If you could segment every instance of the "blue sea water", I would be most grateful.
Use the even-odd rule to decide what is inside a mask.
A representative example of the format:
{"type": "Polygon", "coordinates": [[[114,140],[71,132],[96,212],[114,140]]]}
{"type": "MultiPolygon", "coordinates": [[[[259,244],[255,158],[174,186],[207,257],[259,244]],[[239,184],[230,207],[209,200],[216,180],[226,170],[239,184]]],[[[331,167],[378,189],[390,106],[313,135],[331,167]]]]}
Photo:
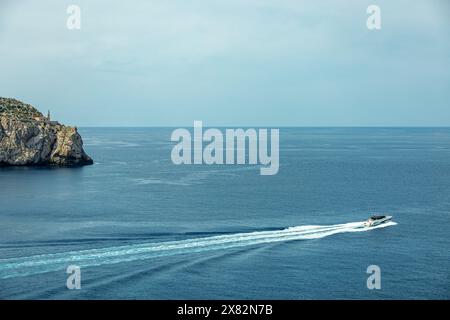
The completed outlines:
{"type": "Polygon", "coordinates": [[[280,172],[274,176],[260,176],[258,166],[175,166],[171,161],[170,128],[81,128],[86,150],[95,160],[95,165],[76,169],[16,168],[0,168],[0,299],[364,299],[450,299],[450,128],[281,128],[280,133],[280,172]],[[395,223],[369,230],[357,228],[366,217],[379,213],[393,214],[395,223]],[[66,267],[73,264],[81,267],[81,290],[67,290],[66,285],[66,267]],[[381,268],[381,290],[369,290],[366,284],[370,264],[381,268]]]}

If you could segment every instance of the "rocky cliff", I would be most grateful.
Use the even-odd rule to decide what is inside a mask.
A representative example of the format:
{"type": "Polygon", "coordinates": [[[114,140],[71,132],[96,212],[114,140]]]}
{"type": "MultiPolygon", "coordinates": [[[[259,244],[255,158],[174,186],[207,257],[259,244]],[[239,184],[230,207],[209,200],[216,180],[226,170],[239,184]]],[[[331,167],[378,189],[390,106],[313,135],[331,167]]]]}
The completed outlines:
{"type": "Polygon", "coordinates": [[[51,121],[50,116],[46,117],[35,108],[30,105],[14,99],[0,97],[0,166],[36,166],[40,165],[49,166],[57,166],[72,167],[93,164],[93,160],[84,152],[82,138],[78,133],[76,128],[62,125],[55,121],[51,121]]]}

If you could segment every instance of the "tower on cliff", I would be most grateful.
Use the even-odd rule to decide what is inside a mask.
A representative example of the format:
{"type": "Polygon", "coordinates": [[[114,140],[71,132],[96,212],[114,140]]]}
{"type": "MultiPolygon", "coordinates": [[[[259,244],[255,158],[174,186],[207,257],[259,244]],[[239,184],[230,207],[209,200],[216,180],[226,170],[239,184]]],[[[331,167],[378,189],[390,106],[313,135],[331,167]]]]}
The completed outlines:
{"type": "Polygon", "coordinates": [[[48,109],[47,120],[50,121],[51,121],[50,109],[49,111],[48,109]]]}

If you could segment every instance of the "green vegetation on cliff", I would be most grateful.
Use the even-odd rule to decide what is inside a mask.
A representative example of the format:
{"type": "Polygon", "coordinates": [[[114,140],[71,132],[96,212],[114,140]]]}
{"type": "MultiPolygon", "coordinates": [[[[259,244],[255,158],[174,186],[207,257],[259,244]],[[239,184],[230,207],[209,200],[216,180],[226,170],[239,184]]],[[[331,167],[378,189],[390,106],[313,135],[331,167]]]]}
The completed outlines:
{"type": "Polygon", "coordinates": [[[11,117],[15,119],[24,120],[29,120],[37,118],[44,118],[44,116],[35,108],[32,105],[24,103],[18,100],[11,98],[6,98],[0,97],[0,116],[7,116],[11,117]]]}

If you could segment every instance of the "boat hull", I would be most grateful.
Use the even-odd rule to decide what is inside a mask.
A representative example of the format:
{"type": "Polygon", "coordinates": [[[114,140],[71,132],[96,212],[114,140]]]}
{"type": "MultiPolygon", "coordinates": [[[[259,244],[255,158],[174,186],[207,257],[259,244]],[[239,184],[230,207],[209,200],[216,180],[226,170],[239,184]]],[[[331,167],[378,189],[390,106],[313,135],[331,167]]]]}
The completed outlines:
{"type": "Polygon", "coordinates": [[[370,219],[365,222],[364,225],[366,227],[371,227],[385,223],[391,220],[392,218],[392,216],[385,216],[384,218],[375,220],[370,219]]]}

